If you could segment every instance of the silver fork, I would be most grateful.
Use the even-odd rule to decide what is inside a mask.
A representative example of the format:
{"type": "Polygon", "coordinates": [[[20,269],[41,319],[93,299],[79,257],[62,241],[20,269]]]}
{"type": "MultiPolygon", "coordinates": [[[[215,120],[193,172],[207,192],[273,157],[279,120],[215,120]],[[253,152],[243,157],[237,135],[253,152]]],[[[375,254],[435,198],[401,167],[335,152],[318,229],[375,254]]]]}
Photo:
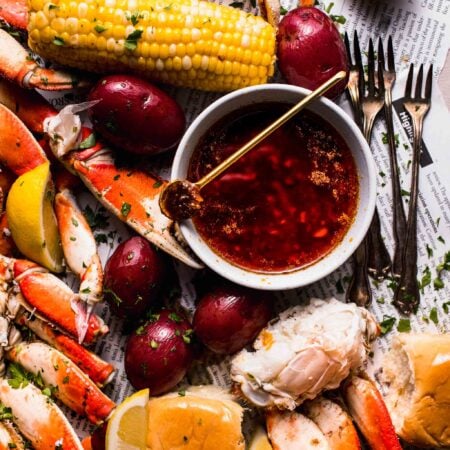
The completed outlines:
{"type": "Polygon", "coordinates": [[[384,83],[385,99],[384,111],[385,115],[387,130],[389,149],[389,153],[392,185],[393,203],[393,231],[395,247],[393,262],[393,274],[396,278],[400,278],[402,267],[402,258],[404,246],[404,239],[406,235],[407,225],[402,199],[398,165],[397,160],[392,108],[392,88],[396,80],[395,63],[394,54],[391,35],[389,36],[387,50],[387,67],[385,63],[383,42],[379,38],[378,47],[378,56],[382,70],[384,83]]]}
{"type": "Polygon", "coordinates": [[[407,80],[405,91],[404,106],[412,119],[414,136],[413,141],[413,154],[411,184],[406,239],[403,254],[401,276],[394,297],[394,305],[401,311],[406,314],[415,311],[420,301],[420,295],[419,286],[417,278],[417,204],[420,160],[423,123],[425,117],[428,112],[431,105],[432,85],[432,78],[433,66],[431,65],[428,72],[425,87],[424,97],[422,97],[423,85],[423,63],[420,67],[417,77],[414,98],[412,95],[412,89],[414,70],[414,65],[411,64],[407,80]]]}
{"type": "MultiPolygon", "coordinates": [[[[346,294],[347,301],[351,301],[361,305],[365,305],[371,302],[371,292],[367,274],[369,272],[378,279],[383,279],[390,270],[390,258],[381,236],[379,215],[376,209],[368,234],[354,254],[354,273],[346,294]]],[[[367,93],[358,39],[355,31],[354,45],[355,49],[355,65],[358,70],[358,97],[351,94],[352,102],[358,98],[362,115],[362,127],[363,133],[369,145],[375,118],[384,106],[384,83],[381,66],[379,60],[377,74],[378,90],[376,86],[375,55],[372,39],[369,39],[367,93]]],[[[351,47],[346,44],[348,53],[351,47]]],[[[354,105],[355,113],[359,109],[354,105]]],[[[356,79],[356,67],[354,67],[355,75],[356,79]]]]}

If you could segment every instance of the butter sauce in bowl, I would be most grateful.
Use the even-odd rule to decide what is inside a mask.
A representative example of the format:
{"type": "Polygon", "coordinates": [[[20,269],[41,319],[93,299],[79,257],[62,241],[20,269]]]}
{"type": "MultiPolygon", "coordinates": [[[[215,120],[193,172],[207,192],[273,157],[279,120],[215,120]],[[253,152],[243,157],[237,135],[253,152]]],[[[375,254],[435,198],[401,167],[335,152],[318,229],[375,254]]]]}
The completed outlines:
{"type": "MultiPolygon", "coordinates": [[[[190,220],[181,223],[181,231],[194,252],[210,267],[223,276],[239,284],[262,289],[288,289],[302,286],[322,278],[342,264],[351,255],[363,238],[369,226],[375,205],[375,172],[373,160],[366,142],[357,127],[345,113],[331,101],[321,98],[274,133],[202,190],[204,202],[201,212],[190,220]]],[[[294,86],[271,84],[242,89],[222,97],[205,110],[191,125],[179,145],[172,169],[172,179],[197,180],[264,128],[280,116],[295,102],[307,95],[308,91],[294,86]]]]}

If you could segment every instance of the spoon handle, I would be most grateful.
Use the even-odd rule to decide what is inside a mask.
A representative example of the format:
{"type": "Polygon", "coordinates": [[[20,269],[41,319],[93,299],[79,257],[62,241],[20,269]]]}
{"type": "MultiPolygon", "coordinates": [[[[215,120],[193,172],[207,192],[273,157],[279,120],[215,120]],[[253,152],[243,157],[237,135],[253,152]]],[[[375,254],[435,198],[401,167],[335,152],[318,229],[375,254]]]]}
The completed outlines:
{"type": "Polygon", "coordinates": [[[295,115],[312,101],[323,94],[331,88],[337,83],[346,77],[346,71],[340,71],[296,104],[282,116],[262,131],[252,139],[199,180],[195,183],[200,189],[218,176],[244,155],[295,115]]]}

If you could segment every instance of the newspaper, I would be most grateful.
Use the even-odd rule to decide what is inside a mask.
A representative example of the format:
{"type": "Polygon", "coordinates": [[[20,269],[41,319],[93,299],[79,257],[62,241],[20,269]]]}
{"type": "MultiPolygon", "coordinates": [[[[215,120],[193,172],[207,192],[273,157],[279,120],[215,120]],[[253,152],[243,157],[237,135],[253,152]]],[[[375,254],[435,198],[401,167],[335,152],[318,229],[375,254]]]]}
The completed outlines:
{"type": "MultiPolygon", "coordinates": [[[[400,322],[401,316],[391,304],[394,286],[392,280],[372,284],[374,301],[369,307],[380,322],[392,325],[392,329],[379,339],[369,366],[371,373],[376,375],[379,368],[382,354],[395,334],[410,327],[413,331],[450,332],[450,277],[444,270],[437,281],[437,268],[450,248],[450,147],[450,115],[435,82],[433,88],[432,107],[425,121],[420,177],[420,189],[418,205],[418,277],[424,286],[418,313],[400,322]]],[[[398,149],[404,205],[407,209],[410,175],[412,130],[410,120],[402,105],[402,97],[409,64],[434,64],[435,81],[444,64],[450,42],[450,0],[336,0],[333,4],[326,2],[324,6],[334,15],[344,17],[345,23],[339,27],[342,32],[347,31],[352,36],[354,29],[358,31],[362,48],[367,48],[369,37],[387,39],[388,35],[392,35],[396,57],[397,79],[394,90],[395,128],[398,138],[398,149]]],[[[106,391],[117,403],[133,392],[126,378],[123,366],[126,338],[121,321],[111,316],[104,304],[97,311],[110,327],[110,333],[97,344],[96,351],[117,368],[117,375],[106,391]]],[[[384,135],[386,126],[380,117],[375,126],[372,147],[374,157],[379,171],[377,205],[382,224],[382,232],[389,251],[393,251],[392,224],[392,200],[388,148],[384,135]]],[[[333,296],[343,301],[351,272],[350,261],[322,280],[302,289],[277,293],[279,310],[314,297],[325,298],[333,296]]],[[[229,359],[208,354],[190,370],[185,382],[193,384],[213,383],[223,386],[230,386],[229,371],[229,359]]],[[[170,92],[184,108],[189,123],[221,94],[171,88],[170,92]]],[[[126,227],[113,217],[109,217],[109,225],[104,229],[95,231],[108,236],[108,242],[99,244],[100,255],[104,265],[117,244],[130,235],[126,227]]],[[[196,271],[175,262],[181,289],[180,304],[190,315],[195,307],[196,294],[192,281],[196,271]]],[[[81,101],[75,92],[62,97],[58,94],[45,94],[55,106],[60,107],[67,103],[81,101]]],[[[72,413],[67,413],[80,436],[84,436],[93,430],[89,424],[72,413]]],[[[79,200],[83,207],[88,206],[108,216],[90,194],[83,194],[79,200]]],[[[162,175],[168,177],[170,173],[170,162],[173,155],[157,160],[157,167],[162,175]]],[[[344,96],[337,102],[351,115],[351,109],[348,100],[344,96]]],[[[258,12],[249,0],[239,5],[251,12],[258,12]]],[[[288,10],[296,5],[282,0],[283,7],[288,10]]],[[[278,74],[274,79],[281,80],[278,74]]]]}

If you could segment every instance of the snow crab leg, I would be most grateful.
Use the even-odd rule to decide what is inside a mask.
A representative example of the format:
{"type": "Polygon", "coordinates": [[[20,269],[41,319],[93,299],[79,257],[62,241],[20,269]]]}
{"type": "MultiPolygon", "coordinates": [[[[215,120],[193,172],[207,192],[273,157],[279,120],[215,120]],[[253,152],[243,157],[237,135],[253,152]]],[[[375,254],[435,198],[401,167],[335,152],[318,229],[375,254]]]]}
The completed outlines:
{"type": "Polygon", "coordinates": [[[11,381],[3,378],[0,381],[0,402],[6,407],[10,409],[13,418],[20,431],[30,442],[34,449],[39,450],[53,450],[57,449],[72,450],[83,450],[81,443],[72,427],[64,415],[54,402],[49,401],[49,397],[45,395],[37,388],[29,383],[23,383],[13,387],[11,381]]]}
{"type": "Polygon", "coordinates": [[[7,359],[19,364],[27,371],[42,378],[44,385],[54,389],[54,395],[71,409],[79,414],[87,417],[91,423],[98,425],[108,418],[116,404],[111,400],[71,361],[61,353],[46,344],[37,342],[21,343],[14,346],[6,353],[7,359]]]}
{"type": "MultiPolygon", "coordinates": [[[[92,83],[86,79],[80,79],[73,74],[66,72],[52,70],[41,67],[32,59],[27,51],[8,33],[0,28],[0,64],[2,76],[12,81],[25,88],[37,88],[51,91],[72,89],[76,87],[82,87],[91,85],[92,83]]],[[[1,13],[4,18],[8,8],[2,7],[1,13]]],[[[17,20],[20,20],[21,12],[16,9],[17,14],[17,20]]],[[[15,13],[12,9],[11,13],[15,13]]]]}
{"type": "Polygon", "coordinates": [[[49,324],[23,309],[21,309],[14,319],[17,324],[28,328],[42,340],[61,352],[77,365],[86,375],[100,387],[102,387],[111,381],[115,373],[114,367],[86,348],[82,346],[72,338],[56,330],[49,324]]]}
{"type": "Polygon", "coordinates": [[[372,381],[358,377],[353,377],[344,385],[344,396],[351,414],[361,432],[364,436],[369,444],[372,450],[402,450],[389,414],[383,399],[380,393],[372,381]]]}

